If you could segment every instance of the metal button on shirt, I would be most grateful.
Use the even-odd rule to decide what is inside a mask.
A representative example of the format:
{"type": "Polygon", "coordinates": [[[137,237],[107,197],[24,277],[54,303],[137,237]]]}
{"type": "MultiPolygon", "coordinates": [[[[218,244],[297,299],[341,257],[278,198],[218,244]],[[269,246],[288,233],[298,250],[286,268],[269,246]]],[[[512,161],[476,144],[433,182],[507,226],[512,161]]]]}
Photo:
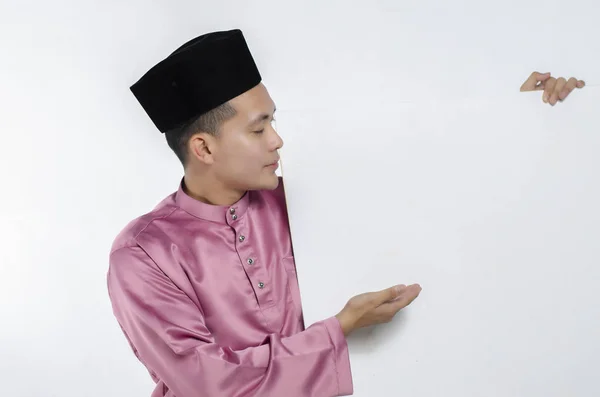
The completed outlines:
{"type": "Polygon", "coordinates": [[[262,289],[264,288],[265,284],[263,282],[259,282],[258,285],[259,288],[262,289]]]}

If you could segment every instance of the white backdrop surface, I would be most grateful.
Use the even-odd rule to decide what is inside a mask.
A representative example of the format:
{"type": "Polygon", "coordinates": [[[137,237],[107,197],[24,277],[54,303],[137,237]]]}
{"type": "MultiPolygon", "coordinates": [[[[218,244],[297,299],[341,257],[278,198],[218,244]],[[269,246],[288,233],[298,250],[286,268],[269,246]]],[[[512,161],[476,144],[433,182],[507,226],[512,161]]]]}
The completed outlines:
{"type": "Polygon", "coordinates": [[[295,252],[307,324],[336,312],[353,294],[385,288],[398,283],[421,283],[423,290],[420,297],[390,324],[358,332],[349,342],[357,396],[384,395],[394,389],[411,396],[591,396],[600,391],[596,375],[600,367],[600,298],[597,288],[599,281],[600,188],[597,183],[600,142],[595,116],[600,90],[589,90],[561,109],[541,106],[537,97],[517,93],[498,100],[476,99],[425,105],[399,104],[394,113],[395,121],[373,128],[373,115],[359,114],[349,119],[330,112],[305,114],[293,112],[279,116],[278,127],[291,137],[282,158],[295,252]],[[318,129],[321,133],[319,146],[304,132],[318,129]]]}

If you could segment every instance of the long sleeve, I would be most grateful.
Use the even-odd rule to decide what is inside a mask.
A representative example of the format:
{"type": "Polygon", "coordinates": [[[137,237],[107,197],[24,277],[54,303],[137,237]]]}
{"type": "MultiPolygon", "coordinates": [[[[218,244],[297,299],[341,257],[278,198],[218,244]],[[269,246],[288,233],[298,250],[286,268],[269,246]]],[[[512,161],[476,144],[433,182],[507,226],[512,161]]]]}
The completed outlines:
{"type": "Polygon", "coordinates": [[[165,275],[152,259],[140,247],[125,247],[111,253],[108,281],[109,292],[115,315],[142,362],[178,397],[222,396],[241,397],[259,396],[264,397],[302,397],[306,396],[323,397],[351,395],[353,391],[347,345],[339,323],[335,317],[314,324],[305,330],[289,337],[270,334],[262,345],[237,351],[217,344],[206,325],[202,312],[194,302],[165,275]]]}

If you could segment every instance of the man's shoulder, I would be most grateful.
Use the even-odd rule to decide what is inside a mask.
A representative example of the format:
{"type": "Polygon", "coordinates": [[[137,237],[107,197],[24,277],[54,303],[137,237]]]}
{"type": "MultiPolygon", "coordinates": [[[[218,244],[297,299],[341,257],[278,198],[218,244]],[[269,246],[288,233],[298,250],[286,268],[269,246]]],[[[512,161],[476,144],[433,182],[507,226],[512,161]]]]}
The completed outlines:
{"type": "Polygon", "coordinates": [[[110,252],[111,254],[120,249],[128,247],[138,247],[138,238],[152,223],[158,219],[164,219],[169,217],[178,208],[175,204],[175,193],[172,193],[161,201],[150,211],[138,216],[127,223],[124,228],[122,228],[113,241],[110,252]]]}

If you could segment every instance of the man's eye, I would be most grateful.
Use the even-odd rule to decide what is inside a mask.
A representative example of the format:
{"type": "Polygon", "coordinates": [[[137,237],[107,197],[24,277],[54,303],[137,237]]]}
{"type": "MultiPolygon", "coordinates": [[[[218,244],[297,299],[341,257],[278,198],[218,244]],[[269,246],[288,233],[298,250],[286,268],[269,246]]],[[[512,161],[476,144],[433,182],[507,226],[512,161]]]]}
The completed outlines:
{"type": "Polygon", "coordinates": [[[254,133],[259,134],[263,133],[264,131],[264,129],[262,129],[258,131],[253,131],[254,133]]]}

